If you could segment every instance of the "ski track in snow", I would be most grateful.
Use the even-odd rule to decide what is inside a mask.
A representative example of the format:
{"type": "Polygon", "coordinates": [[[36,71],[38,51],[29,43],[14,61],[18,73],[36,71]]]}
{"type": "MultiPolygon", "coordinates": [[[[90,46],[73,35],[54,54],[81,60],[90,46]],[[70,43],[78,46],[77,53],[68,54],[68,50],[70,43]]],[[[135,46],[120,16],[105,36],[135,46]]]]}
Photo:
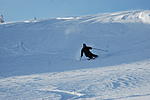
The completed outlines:
{"type": "Polygon", "coordinates": [[[22,76],[10,77],[11,78],[0,79],[0,96],[1,100],[13,100],[17,99],[26,100],[41,100],[48,100],[53,98],[57,98],[53,100],[72,100],[76,99],[79,100],[90,99],[111,100],[121,100],[127,98],[140,97],[145,96],[149,96],[150,94],[150,65],[149,61],[142,61],[144,62],[140,62],[115,66],[110,66],[102,68],[89,69],[85,69],[72,71],[56,73],[52,73],[22,76]]]}

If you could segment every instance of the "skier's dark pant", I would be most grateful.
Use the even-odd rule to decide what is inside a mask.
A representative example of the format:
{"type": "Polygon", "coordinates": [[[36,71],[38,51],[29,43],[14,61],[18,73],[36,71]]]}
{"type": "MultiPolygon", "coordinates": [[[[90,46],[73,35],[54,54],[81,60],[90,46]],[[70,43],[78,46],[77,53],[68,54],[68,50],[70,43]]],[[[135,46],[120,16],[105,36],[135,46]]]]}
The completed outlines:
{"type": "Polygon", "coordinates": [[[98,56],[99,55],[91,54],[86,57],[89,57],[91,59],[97,58],[98,56]]]}

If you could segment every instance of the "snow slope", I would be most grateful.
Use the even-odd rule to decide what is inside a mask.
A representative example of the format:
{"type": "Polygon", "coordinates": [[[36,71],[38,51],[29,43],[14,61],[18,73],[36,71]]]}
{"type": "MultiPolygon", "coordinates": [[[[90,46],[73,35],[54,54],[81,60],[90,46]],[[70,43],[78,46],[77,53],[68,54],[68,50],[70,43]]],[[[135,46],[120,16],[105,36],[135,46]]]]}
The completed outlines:
{"type": "Polygon", "coordinates": [[[23,76],[12,77],[3,79],[0,79],[0,94],[1,100],[68,100],[66,99],[72,100],[76,99],[77,100],[134,100],[135,96],[137,98],[146,98],[144,99],[139,99],[142,100],[149,100],[150,98],[150,65],[150,60],[146,60],[148,61],[137,62],[130,64],[123,64],[115,66],[111,66],[100,68],[85,69],[72,71],[64,72],[51,73],[39,74],[23,76]]]}
{"type": "Polygon", "coordinates": [[[45,20],[39,20],[19,22],[12,22],[0,24],[0,100],[49,100],[84,99],[112,100],[121,99],[119,100],[130,99],[149,98],[150,92],[150,77],[149,79],[150,65],[150,46],[149,48],[150,40],[150,10],[141,10],[139,11],[126,11],[113,13],[109,13],[85,16],[78,17],[56,18],[45,20]],[[98,59],[87,61],[84,56],[80,62],[80,51],[83,43],[93,47],[108,50],[108,52],[106,52],[95,50],[91,51],[99,55],[98,59]]]}

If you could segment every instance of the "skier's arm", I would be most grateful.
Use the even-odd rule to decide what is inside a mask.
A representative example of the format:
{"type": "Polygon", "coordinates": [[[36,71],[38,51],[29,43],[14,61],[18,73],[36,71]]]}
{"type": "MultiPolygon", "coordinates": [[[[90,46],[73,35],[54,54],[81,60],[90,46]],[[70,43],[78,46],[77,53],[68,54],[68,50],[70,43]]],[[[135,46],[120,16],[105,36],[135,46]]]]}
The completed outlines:
{"type": "Polygon", "coordinates": [[[81,51],[81,58],[83,55],[83,48],[81,51]]]}
{"type": "Polygon", "coordinates": [[[83,55],[83,49],[82,48],[81,53],[80,62],[83,55]]]}
{"type": "Polygon", "coordinates": [[[92,47],[87,47],[88,49],[92,49],[92,47]]]}

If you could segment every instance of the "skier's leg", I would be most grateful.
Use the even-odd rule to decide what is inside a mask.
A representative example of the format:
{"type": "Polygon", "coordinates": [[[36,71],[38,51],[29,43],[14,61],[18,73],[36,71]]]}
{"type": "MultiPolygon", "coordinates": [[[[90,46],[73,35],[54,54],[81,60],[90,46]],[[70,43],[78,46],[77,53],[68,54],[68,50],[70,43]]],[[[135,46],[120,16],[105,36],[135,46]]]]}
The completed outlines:
{"type": "Polygon", "coordinates": [[[96,58],[99,56],[94,54],[92,55],[95,59],[96,58]]]}
{"type": "Polygon", "coordinates": [[[87,60],[93,59],[93,56],[91,55],[88,56],[89,59],[87,60]]]}

